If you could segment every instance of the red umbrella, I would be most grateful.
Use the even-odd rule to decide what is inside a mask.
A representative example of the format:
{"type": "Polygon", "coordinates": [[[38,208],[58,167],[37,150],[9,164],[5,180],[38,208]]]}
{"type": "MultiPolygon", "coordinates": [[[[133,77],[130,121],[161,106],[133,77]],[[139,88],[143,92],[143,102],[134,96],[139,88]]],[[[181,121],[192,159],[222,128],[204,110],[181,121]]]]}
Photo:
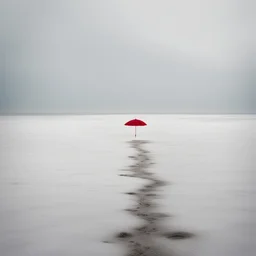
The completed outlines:
{"type": "Polygon", "coordinates": [[[144,126],[148,125],[143,121],[138,119],[135,119],[131,120],[125,123],[126,126],[134,126],[135,128],[135,138],[136,136],[136,127],[139,126],[144,126]]]}

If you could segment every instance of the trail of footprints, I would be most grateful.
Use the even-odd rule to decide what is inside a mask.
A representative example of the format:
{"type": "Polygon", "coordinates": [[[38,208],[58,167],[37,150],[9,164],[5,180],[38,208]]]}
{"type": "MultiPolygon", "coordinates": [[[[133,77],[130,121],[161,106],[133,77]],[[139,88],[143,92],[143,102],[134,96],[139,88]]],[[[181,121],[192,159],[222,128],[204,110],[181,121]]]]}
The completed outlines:
{"type": "Polygon", "coordinates": [[[149,151],[143,149],[143,145],[148,142],[136,140],[131,142],[131,146],[136,150],[136,156],[129,156],[136,162],[126,170],[130,174],[122,174],[119,176],[141,178],[149,181],[149,183],[145,185],[137,191],[128,192],[125,194],[135,197],[137,204],[133,207],[125,210],[130,213],[143,220],[145,224],[130,231],[121,232],[116,235],[116,239],[121,242],[122,242],[127,246],[128,250],[127,256],[171,256],[171,252],[164,252],[156,243],[156,238],[163,236],[169,239],[185,239],[195,236],[191,233],[179,231],[171,232],[163,229],[159,224],[160,221],[171,216],[157,211],[157,206],[154,202],[154,199],[158,197],[158,189],[166,184],[165,182],[155,177],[154,173],[149,172],[149,167],[153,164],[150,157],[149,151]]]}

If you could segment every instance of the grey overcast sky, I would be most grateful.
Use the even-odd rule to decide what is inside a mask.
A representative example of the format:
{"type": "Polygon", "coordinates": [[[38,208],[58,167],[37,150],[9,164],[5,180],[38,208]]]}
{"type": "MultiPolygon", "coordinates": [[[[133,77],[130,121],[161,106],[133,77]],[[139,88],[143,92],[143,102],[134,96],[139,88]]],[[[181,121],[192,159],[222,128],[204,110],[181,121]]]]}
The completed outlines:
{"type": "Polygon", "coordinates": [[[52,112],[73,113],[131,113],[135,112],[156,113],[255,113],[255,33],[253,27],[255,23],[255,1],[250,0],[95,0],[1,0],[1,31],[0,52],[1,56],[0,89],[0,112],[5,113],[48,113],[52,112]]]}

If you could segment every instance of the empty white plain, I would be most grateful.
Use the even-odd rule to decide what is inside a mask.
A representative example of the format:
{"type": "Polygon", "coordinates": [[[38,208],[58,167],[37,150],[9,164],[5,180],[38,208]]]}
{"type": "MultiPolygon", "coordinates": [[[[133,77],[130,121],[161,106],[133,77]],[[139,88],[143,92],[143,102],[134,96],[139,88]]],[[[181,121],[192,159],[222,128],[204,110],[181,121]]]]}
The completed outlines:
{"type": "MultiPolygon", "coordinates": [[[[133,161],[128,157],[135,154],[127,142],[134,139],[133,128],[122,125],[135,116],[117,115],[89,116],[26,116],[0,117],[0,254],[4,256],[38,256],[125,255],[125,249],[118,243],[103,243],[104,240],[109,240],[117,233],[138,225],[139,221],[123,210],[133,204],[132,198],[122,193],[131,191],[140,186],[144,181],[119,176],[133,161]]],[[[173,255],[196,256],[254,256],[256,251],[254,240],[256,236],[255,205],[255,181],[253,152],[255,152],[255,116],[251,115],[231,116],[204,115],[141,115],[136,117],[148,122],[148,127],[138,128],[138,139],[150,141],[145,146],[149,151],[155,164],[150,169],[169,183],[160,192],[162,197],[156,200],[162,212],[173,215],[163,223],[172,230],[180,229],[195,233],[195,238],[179,241],[171,241],[163,238],[159,243],[168,248],[173,255]]]]}

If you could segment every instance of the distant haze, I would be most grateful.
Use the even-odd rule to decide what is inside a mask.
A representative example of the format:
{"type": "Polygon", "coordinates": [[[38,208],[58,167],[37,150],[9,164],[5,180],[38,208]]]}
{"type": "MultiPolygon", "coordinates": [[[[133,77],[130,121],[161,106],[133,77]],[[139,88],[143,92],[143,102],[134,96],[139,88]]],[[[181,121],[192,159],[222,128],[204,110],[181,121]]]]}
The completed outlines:
{"type": "Polygon", "coordinates": [[[256,113],[255,80],[255,33],[254,29],[255,19],[255,1],[251,0],[131,0],[127,1],[111,0],[0,0],[1,10],[0,70],[0,113],[172,113],[256,113]]]}

